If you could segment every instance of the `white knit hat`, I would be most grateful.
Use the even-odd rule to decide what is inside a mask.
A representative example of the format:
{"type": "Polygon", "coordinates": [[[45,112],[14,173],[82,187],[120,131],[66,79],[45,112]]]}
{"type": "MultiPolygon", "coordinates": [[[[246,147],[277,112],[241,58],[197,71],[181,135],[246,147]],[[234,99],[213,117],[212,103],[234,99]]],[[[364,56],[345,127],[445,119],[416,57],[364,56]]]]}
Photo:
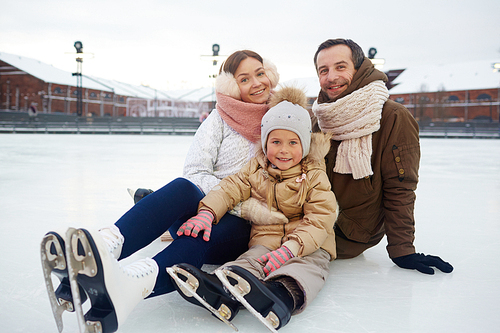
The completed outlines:
{"type": "Polygon", "coordinates": [[[308,111],[302,107],[285,100],[270,108],[268,112],[263,116],[261,124],[261,137],[262,149],[266,155],[266,149],[267,139],[270,132],[277,129],[282,129],[291,131],[297,134],[301,142],[302,148],[302,158],[308,155],[310,147],[311,137],[311,128],[312,128],[310,116],[308,111]]]}

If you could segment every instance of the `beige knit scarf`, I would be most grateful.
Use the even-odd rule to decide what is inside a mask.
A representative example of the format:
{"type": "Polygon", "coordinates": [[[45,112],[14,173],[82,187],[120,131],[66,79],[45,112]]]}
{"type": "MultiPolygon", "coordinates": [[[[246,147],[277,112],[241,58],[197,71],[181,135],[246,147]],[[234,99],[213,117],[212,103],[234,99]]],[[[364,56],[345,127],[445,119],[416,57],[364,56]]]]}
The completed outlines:
{"type": "Polygon", "coordinates": [[[376,132],[380,127],[380,121],[382,112],[382,108],[389,96],[388,90],[382,80],[377,80],[332,103],[327,103],[319,104],[315,101],[312,109],[314,114],[318,119],[318,125],[322,131],[332,133],[332,139],[342,141],[338,147],[335,167],[334,172],[345,174],[352,174],[354,179],[360,179],[372,175],[373,173],[371,165],[372,145],[372,133],[376,132]]]}

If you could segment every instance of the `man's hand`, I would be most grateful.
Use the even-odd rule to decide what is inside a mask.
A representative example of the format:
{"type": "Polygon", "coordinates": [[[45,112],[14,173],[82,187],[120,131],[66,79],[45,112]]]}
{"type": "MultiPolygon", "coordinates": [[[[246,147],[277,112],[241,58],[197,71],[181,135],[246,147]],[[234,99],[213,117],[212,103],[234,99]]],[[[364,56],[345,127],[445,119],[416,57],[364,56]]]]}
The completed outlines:
{"type": "Polygon", "coordinates": [[[441,270],[442,272],[449,273],[453,271],[453,266],[447,262],[443,261],[439,256],[426,255],[419,253],[416,253],[396,258],[392,258],[393,262],[398,266],[402,268],[411,269],[415,269],[422,273],[429,274],[434,274],[434,269],[431,268],[431,266],[435,267],[441,270]]]}
{"type": "Polygon", "coordinates": [[[201,230],[203,232],[203,238],[205,241],[209,241],[212,227],[212,223],[214,219],[214,215],[210,211],[206,210],[201,210],[197,215],[191,218],[181,225],[177,232],[178,236],[184,235],[189,236],[196,238],[201,230]]]}
{"type": "Polygon", "coordinates": [[[285,246],[283,246],[278,249],[266,254],[262,256],[258,259],[259,262],[265,265],[263,269],[266,276],[267,276],[272,272],[276,270],[281,267],[284,263],[294,257],[293,253],[285,246]]]}

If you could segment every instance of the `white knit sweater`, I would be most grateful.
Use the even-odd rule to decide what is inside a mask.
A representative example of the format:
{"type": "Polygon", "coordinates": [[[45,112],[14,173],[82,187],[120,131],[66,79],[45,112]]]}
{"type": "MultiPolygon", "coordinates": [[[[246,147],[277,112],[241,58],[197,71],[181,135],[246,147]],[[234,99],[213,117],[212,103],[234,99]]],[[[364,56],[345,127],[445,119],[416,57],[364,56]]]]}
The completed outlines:
{"type": "MultiPolygon", "coordinates": [[[[214,109],[197,130],[185,161],[183,172],[183,177],[191,181],[196,185],[206,194],[225,177],[236,173],[253,157],[255,150],[255,145],[246,139],[230,127],[223,121],[218,112],[214,109]]],[[[236,215],[239,215],[239,206],[236,210],[236,215]]]]}

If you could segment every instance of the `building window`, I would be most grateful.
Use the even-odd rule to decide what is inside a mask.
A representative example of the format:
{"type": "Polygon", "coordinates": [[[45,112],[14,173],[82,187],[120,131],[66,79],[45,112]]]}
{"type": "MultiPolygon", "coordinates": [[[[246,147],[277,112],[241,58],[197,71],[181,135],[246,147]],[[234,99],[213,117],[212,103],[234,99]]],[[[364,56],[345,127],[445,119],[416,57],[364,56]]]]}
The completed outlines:
{"type": "Polygon", "coordinates": [[[112,99],[112,95],[108,93],[105,93],[104,96],[104,98],[108,99],[112,99]]]}
{"type": "Polygon", "coordinates": [[[448,97],[448,102],[458,102],[459,100],[459,98],[457,96],[453,95],[452,95],[448,97]]]}
{"type": "Polygon", "coordinates": [[[397,102],[401,104],[403,104],[405,101],[403,97],[399,97],[395,99],[395,102],[397,102]]]}
{"type": "Polygon", "coordinates": [[[54,90],[54,94],[62,94],[63,92],[61,88],[60,87],[56,87],[54,90]]]}
{"type": "Polygon", "coordinates": [[[79,90],[74,90],[73,93],[74,96],[78,96],[79,94],[79,90]]]}
{"type": "Polygon", "coordinates": [[[483,93],[484,94],[480,94],[477,98],[477,100],[486,100],[491,101],[492,98],[491,97],[489,94],[483,93]]]}
{"type": "Polygon", "coordinates": [[[124,97],[120,97],[119,100],[121,102],[125,102],[125,101],[124,97]]]}
{"type": "Polygon", "coordinates": [[[90,98],[97,98],[97,94],[95,92],[91,92],[90,94],[90,98]]]}

